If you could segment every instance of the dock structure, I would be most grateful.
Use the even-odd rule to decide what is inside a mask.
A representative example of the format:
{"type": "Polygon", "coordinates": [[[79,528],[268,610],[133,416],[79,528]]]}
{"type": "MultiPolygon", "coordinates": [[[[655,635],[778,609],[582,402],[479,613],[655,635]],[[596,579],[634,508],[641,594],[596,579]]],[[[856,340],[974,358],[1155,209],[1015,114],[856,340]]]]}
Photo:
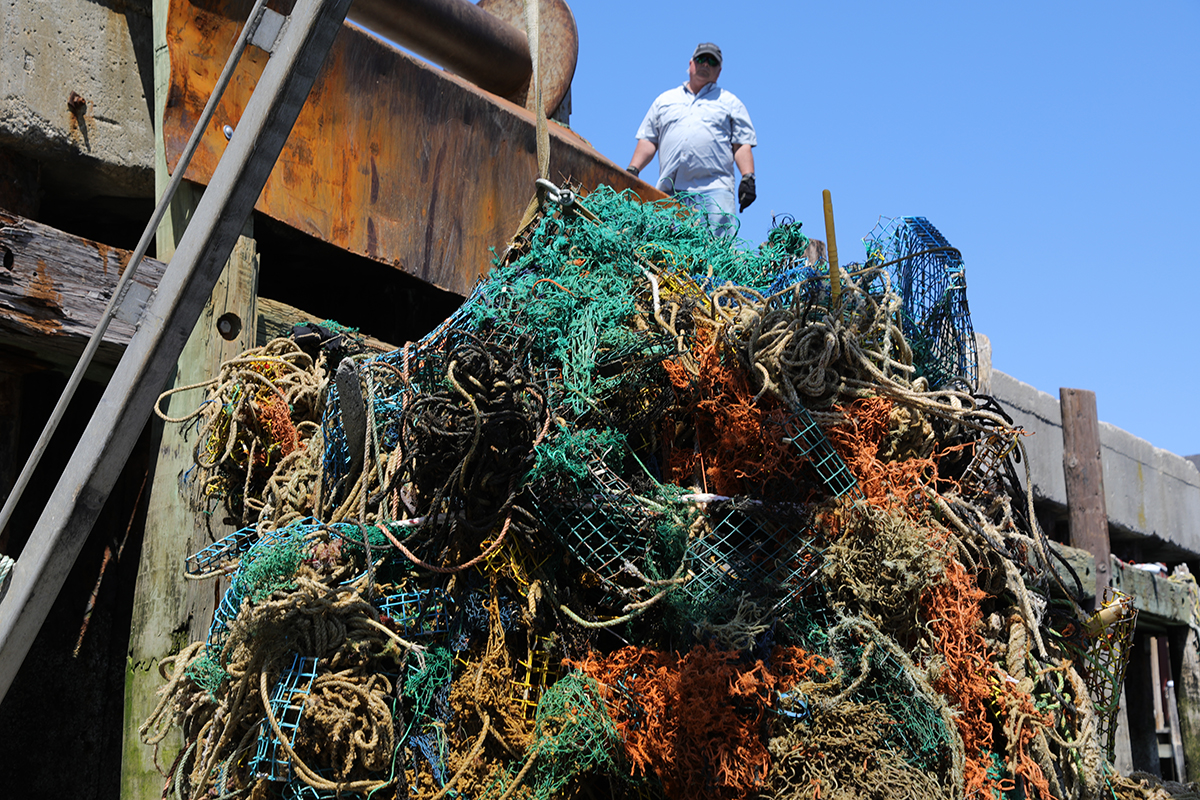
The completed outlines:
{"type": "MultiPolygon", "coordinates": [[[[536,113],[523,105],[527,84],[502,97],[418,59],[352,24],[343,25],[303,109],[164,390],[204,381],[226,359],[305,323],[333,320],[359,330],[377,350],[416,340],[447,318],[491,262],[490,250],[514,234],[537,177],[536,113]]],[[[225,0],[65,0],[11,6],[0,53],[0,499],[8,496],[49,412],[113,293],[251,5],[225,0]]],[[[232,519],[194,513],[196,487],[186,481],[195,439],[156,420],[146,423],[49,611],[0,705],[0,750],[24,766],[16,779],[29,796],[158,797],[163,787],[152,754],[138,743],[138,727],[154,708],[158,662],[206,634],[220,595],[180,579],[182,558],[235,532],[232,519]],[[61,752],[82,754],[63,770],[61,752]]],[[[1038,522],[1084,585],[1130,594],[1140,614],[1121,704],[1115,766],[1180,779],[1200,777],[1200,591],[1200,476],[1195,463],[1094,419],[1094,404],[1067,389],[1057,398],[992,369],[981,342],[979,382],[1031,436],[1023,439],[1038,522]],[[1072,478],[1086,461],[1093,477],[1072,478]]],[[[249,48],[159,231],[155,249],[126,291],[78,395],[9,525],[0,532],[0,554],[19,560],[34,525],[146,310],[271,56],[261,42],[249,48]]],[[[554,181],[634,190],[647,201],[662,196],[552,120],[550,174],[554,181]]],[[[548,113],[565,120],[571,102],[569,90],[548,113]]],[[[186,395],[168,413],[196,403],[186,395]]]]}

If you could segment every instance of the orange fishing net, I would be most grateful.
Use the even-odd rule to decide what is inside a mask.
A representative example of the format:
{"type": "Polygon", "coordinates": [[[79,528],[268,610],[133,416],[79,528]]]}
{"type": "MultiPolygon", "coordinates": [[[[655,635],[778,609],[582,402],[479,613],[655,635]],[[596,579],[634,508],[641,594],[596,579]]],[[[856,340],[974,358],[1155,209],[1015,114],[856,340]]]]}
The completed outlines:
{"type": "Polygon", "coordinates": [[[980,603],[987,595],[976,587],[976,581],[957,560],[948,560],[943,581],[931,586],[920,603],[934,637],[934,646],[946,662],[933,684],[957,709],[955,720],[964,745],[964,792],[966,797],[995,797],[1014,788],[1012,780],[1000,780],[989,774],[994,748],[994,713],[1006,717],[1005,731],[1008,736],[1009,769],[1012,774],[1022,776],[1044,798],[1052,798],[1047,780],[1041,768],[1029,754],[1029,744],[1038,733],[1038,726],[1048,724],[1043,714],[1034,707],[1032,697],[1015,680],[999,669],[988,657],[988,647],[980,632],[983,616],[980,603]]]}
{"type": "Polygon", "coordinates": [[[269,435],[270,444],[267,451],[260,454],[261,464],[266,465],[290,454],[301,445],[298,432],[292,421],[286,399],[274,393],[263,392],[256,403],[258,419],[269,435]]]}
{"type": "Polygon", "coordinates": [[[843,415],[843,421],[826,429],[826,435],[857,479],[864,498],[870,503],[881,508],[904,508],[911,513],[918,513],[924,506],[924,489],[934,484],[937,474],[936,455],[923,458],[913,457],[904,460],[884,462],[879,457],[880,445],[892,430],[893,401],[884,397],[870,397],[853,401],[848,407],[835,406],[843,415]]]}
{"type": "MultiPolygon", "coordinates": [[[[691,484],[697,465],[703,470],[704,491],[730,496],[747,494],[770,482],[792,483],[799,476],[803,464],[798,450],[783,440],[787,411],[772,394],[756,400],[744,370],[738,365],[730,366],[726,361],[732,354],[722,352],[711,331],[699,330],[692,352],[700,374],[695,380],[679,360],[665,361],[664,366],[678,395],[677,408],[691,409],[695,440],[674,442],[671,446],[668,459],[672,480],[682,485],[691,484]]],[[[682,421],[674,420],[667,423],[672,429],[682,421]]],[[[666,441],[671,442],[677,437],[669,436],[666,441]]]]}
{"type": "Polygon", "coordinates": [[[1006,710],[1005,733],[1009,740],[1009,751],[1008,766],[1011,774],[1022,777],[1037,790],[1037,796],[1046,800],[1053,800],[1054,796],[1050,791],[1049,782],[1041,767],[1030,754],[1030,744],[1043,728],[1051,723],[1047,715],[1035,708],[1032,696],[1019,686],[1007,681],[1001,681],[1002,702],[1006,710]]]}
{"type": "Polygon", "coordinates": [[[921,600],[922,610],[934,635],[934,646],[945,660],[945,665],[933,683],[934,688],[947,697],[959,712],[954,718],[964,745],[964,787],[966,797],[993,797],[995,792],[1011,789],[1011,785],[1003,786],[988,774],[993,744],[993,728],[989,716],[989,706],[993,693],[989,679],[994,682],[997,672],[986,656],[986,643],[978,631],[983,616],[979,603],[985,596],[957,560],[948,560],[945,569],[945,580],[928,588],[921,600]]]}
{"type": "Polygon", "coordinates": [[[739,654],[698,647],[682,656],[631,646],[605,656],[594,652],[574,666],[600,683],[608,708],[621,734],[632,774],[656,773],[669,796],[726,800],[751,797],[764,785],[771,759],[761,733],[765,712],[774,704],[775,689],[785,690],[811,673],[823,676],[833,663],[795,648],[777,648],[769,669],[761,660],[750,664],[739,662],[739,654]]]}

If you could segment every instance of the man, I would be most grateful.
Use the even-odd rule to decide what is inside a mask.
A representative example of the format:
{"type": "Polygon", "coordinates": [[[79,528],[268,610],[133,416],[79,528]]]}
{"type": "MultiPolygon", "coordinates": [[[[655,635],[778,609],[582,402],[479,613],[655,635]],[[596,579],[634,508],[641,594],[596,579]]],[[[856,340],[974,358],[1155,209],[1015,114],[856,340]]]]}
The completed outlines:
{"type": "Polygon", "coordinates": [[[752,147],[757,144],[755,131],[745,106],[734,94],[717,86],[723,62],[720,48],[712,43],[700,43],[688,64],[688,81],[681,86],[662,93],[651,106],[637,133],[638,141],[628,169],[635,176],[658,154],[660,166],[659,189],[669,194],[686,193],[707,211],[710,224],[719,235],[730,233],[734,224],[735,188],[740,212],[749,206],[756,197],[752,147]],[[740,184],[735,183],[734,164],[742,174],[740,184]]]}

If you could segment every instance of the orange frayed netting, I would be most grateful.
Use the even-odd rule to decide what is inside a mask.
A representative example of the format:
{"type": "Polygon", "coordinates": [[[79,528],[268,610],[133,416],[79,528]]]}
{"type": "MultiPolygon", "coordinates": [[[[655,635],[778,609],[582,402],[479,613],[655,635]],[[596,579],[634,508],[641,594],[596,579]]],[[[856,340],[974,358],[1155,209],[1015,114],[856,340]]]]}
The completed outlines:
{"type": "Polygon", "coordinates": [[[964,746],[964,792],[967,797],[989,797],[1012,788],[1011,782],[1002,783],[989,774],[993,741],[993,728],[989,716],[989,706],[994,694],[992,684],[1000,677],[987,657],[986,644],[979,632],[982,616],[979,603],[985,596],[958,561],[949,559],[944,570],[945,581],[929,587],[921,599],[922,610],[934,635],[933,640],[936,649],[945,660],[945,666],[933,682],[934,688],[950,699],[958,712],[954,718],[964,746]]]}
{"type": "MultiPolygon", "coordinates": [[[[692,353],[700,374],[694,379],[680,360],[666,361],[664,365],[678,396],[677,408],[691,411],[690,419],[694,426],[694,438],[690,440],[669,436],[666,441],[672,442],[668,460],[673,481],[684,485],[691,483],[697,466],[703,470],[704,491],[730,496],[747,494],[767,483],[793,483],[801,473],[803,463],[796,449],[784,441],[781,433],[787,418],[786,411],[777,399],[769,395],[756,399],[744,371],[738,366],[730,366],[726,361],[736,357],[718,346],[712,333],[700,330],[692,353]]],[[[677,421],[668,421],[669,430],[677,425],[677,421]]]]}
{"type": "Polygon", "coordinates": [[[750,798],[763,787],[772,760],[760,733],[766,713],[773,703],[776,689],[786,689],[811,674],[823,676],[833,666],[830,661],[795,648],[778,648],[770,663],[774,672],[760,661],[749,664],[739,661],[739,654],[697,647],[683,656],[636,647],[626,647],[606,656],[594,652],[575,666],[599,683],[621,736],[632,774],[657,774],[669,796],[714,799],[750,798]]]}
{"type": "Polygon", "coordinates": [[[881,453],[886,453],[891,457],[899,457],[897,444],[909,437],[910,428],[916,428],[908,411],[899,414],[895,402],[885,397],[870,397],[856,400],[844,407],[835,405],[835,411],[841,414],[842,421],[826,428],[826,435],[857,479],[864,498],[870,503],[881,508],[903,508],[911,514],[919,515],[924,507],[925,490],[936,487],[938,479],[937,461],[944,452],[932,452],[928,455],[918,457],[912,449],[907,450],[909,457],[901,460],[881,460],[881,453]]]}

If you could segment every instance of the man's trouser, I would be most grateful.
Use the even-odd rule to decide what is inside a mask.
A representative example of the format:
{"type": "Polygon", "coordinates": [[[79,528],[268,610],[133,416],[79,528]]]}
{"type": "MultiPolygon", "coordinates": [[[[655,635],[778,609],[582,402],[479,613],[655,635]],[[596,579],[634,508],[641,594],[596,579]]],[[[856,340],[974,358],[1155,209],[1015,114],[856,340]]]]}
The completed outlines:
{"type": "Polygon", "coordinates": [[[737,219],[735,215],[736,199],[733,192],[724,190],[711,190],[713,191],[683,194],[680,199],[683,203],[707,214],[709,225],[715,235],[720,236],[734,235],[737,228],[737,219]]]}

